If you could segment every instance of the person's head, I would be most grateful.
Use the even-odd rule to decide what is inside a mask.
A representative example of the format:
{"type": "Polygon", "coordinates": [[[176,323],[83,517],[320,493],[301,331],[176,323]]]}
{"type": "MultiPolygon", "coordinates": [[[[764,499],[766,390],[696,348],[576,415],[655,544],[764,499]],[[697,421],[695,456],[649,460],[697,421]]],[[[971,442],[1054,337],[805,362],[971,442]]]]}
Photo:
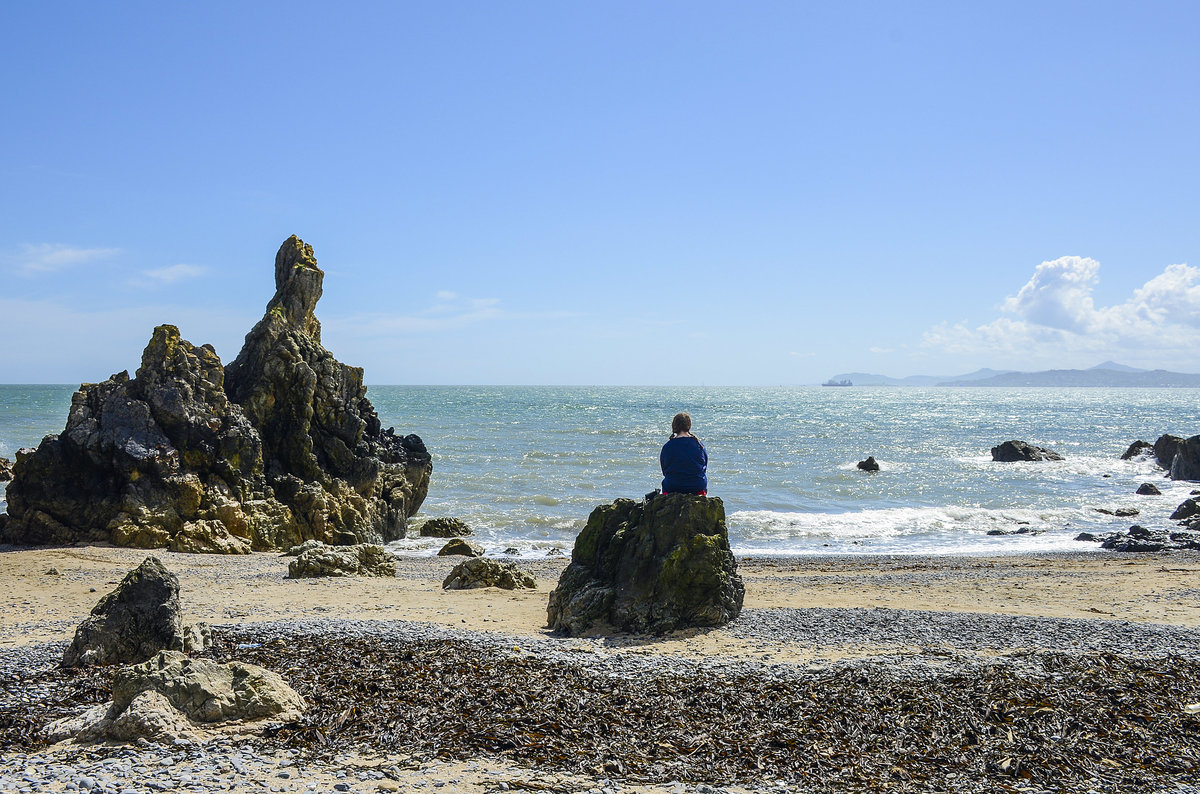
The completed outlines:
{"type": "Polygon", "coordinates": [[[692,426],[692,421],[690,415],[685,412],[680,412],[675,415],[672,420],[672,432],[675,436],[681,433],[689,432],[692,426]]]}

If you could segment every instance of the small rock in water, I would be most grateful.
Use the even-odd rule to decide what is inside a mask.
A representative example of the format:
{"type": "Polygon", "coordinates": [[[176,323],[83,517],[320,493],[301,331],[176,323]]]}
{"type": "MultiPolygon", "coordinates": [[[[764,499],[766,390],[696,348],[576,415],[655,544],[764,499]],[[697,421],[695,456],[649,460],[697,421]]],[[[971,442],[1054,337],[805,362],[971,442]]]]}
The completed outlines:
{"type": "Polygon", "coordinates": [[[1136,494],[1141,495],[1161,495],[1161,490],[1152,483],[1144,483],[1136,490],[1136,494]]]}
{"type": "Polygon", "coordinates": [[[880,471],[880,467],[874,456],[869,456],[865,460],[860,461],[856,464],[858,469],[869,472],[876,472],[880,471]]]}

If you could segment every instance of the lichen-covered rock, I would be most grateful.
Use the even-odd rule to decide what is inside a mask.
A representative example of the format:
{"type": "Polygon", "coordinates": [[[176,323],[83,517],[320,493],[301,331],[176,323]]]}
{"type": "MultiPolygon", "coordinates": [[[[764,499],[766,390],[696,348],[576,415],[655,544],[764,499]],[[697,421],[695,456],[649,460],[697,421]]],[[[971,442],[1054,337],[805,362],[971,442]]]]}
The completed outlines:
{"type": "Polygon", "coordinates": [[[1002,462],[1037,461],[1059,461],[1064,459],[1060,454],[1048,449],[1017,440],[1010,440],[992,448],[991,453],[993,461],[1002,462]]]}
{"type": "Polygon", "coordinates": [[[382,546],[375,544],[359,544],[352,546],[323,546],[306,550],[289,564],[288,577],[293,579],[329,576],[363,576],[394,577],[396,573],[395,559],[382,546]]]}
{"type": "Polygon", "coordinates": [[[629,632],[660,634],[683,628],[720,626],[739,615],[744,600],[744,587],[729,546],[723,502],[718,498],[669,493],[644,503],[623,499],[596,508],[576,540],[570,565],[565,569],[549,599],[547,614],[549,628],[575,636],[606,625],[629,632]]]}
{"type": "Polygon", "coordinates": [[[268,719],[287,721],[299,718],[307,704],[278,674],[255,665],[239,662],[219,663],[204,659],[191,659],[178,652],[164,651],[143,663],[119,670],[114,677],[112,704],[90,709],[78,717],[53,724],[45,730],[51,741],[72,738],[78,742],[110,740],[133,742],[140,739],[167,744],[183,739],[199,738],[201,728],[232,722],[247,723],[268,719]]]}
{"type": "Polygon", "coordinates": [[[311,538],[337,544],[378,543],[403,537],[406,522],[424,499],[433,465],[419,436],[400,437],[382,428],[362,385],[362,370],[340,364],[320,343],[320,326],[313,313],[323,280],[310,248],[294,237],[284,243],[276,259],[276,294],[236,360],[226,369],[210,345],[192,346],[170,325],[156,327],[134,378],[123,372],[100,384],[84,384],[74,396],[64,432],[44,438],[37,450],[19,450],[7,493],[8,515],[0,540],[25,545],[88,541],[195,552],[244,553],[250,550],[285,549],[311,538]]]}
{"type": "Polygon", "coordinates": [[[18,452],[13,481],[7,487],[9,522],[6,532],[8,541],[19,544],[65,543],[82,540],[145,548],[167,547],[188,524],[191,546],[208,550],[203,522],[219,522],[224,528],[221,538],[226,545],[269,547],[278,529],[290,520],[285,507],[270,498],[262,465],[261,442],[256,431],[223,391],[224,370],[210,346],[195,347],[180,337],[177,327],[156,327],[134,379],[122,372],[99,384],[85,384],[75,393],[64,433],[45,437],[36,450],[18,452]]]}
{"type": "Polygon", "coordinates": [[[1200,434],[1188,438],[1178,445],[1169,470],[1169,475],[1172,480],[1185,480],[1189,481],[1200,480],[1200,434]]]}
{"type": "Polygon", "coordinates": [[[417,435],[397,436],[391,428],[384,430],[363,386],[363,369],[340,364],[321,344],[320,325],[313,312],[323,289],[323,275],[310,247],[294,236],[283,243],[275,260],[276,294],[269,303],[263,319],[250,331],[237,358],[226,369],[226,389],[262,436],[265,467],[276,496],[289,505],[302,528],[301,537],[348,542],[382,543],[404,537],[407,518],[414,514],[426,496],[433,463],[422,441],[417,435]]]}
{"type": "Polygon", "coordinates": [[[89,616],[77,629],[72,644],[64,651],[63,666],[74,667],[140,662],[163,650],[185,648],[185,636],[182,624],[178,578],[153,557],[147,557],[137,568],[127,574],[115,589],[100,599],[89,616]]]}
{"type": "Polygon", "coordinates": [[[441,517],[427,520],[420,526],[419,533],[421,537],[459,538],[468,536],[472,534],[470,527],[462,520],[451,517],[441,517]]]}
{"type": "Polygon", "coordinates": [[[482,558],[471,558],[457,565],[443,581],[443,589],[451,590],[484,588],[491,587],[511,590],[520,588],[531,589],[536,588],[536,580],[532,575],[518,567],[514,563],[482,558]]]}
{"type": "Polygon", "coordinates": [[[438,556],[455,556],[482,557],[484,552],[481,548],[461,538],[451,538],[438,552],[438,556]]]}

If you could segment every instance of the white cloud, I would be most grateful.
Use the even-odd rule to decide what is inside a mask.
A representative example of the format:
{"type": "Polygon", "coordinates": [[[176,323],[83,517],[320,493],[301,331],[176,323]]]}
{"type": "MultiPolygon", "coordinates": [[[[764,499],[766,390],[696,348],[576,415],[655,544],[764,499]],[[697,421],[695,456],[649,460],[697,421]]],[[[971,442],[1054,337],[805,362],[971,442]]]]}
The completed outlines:
{"type": "Polygon", "coordinates": [[[208,272],[206,267],[184,264],[178,264],[142,271],[139,277],[131,282],[143,286],[158,286],[171,284],[181,280],[195,278],[203,275],[208,272]]]}
{"type": "Polygon", "coordinates": [[[43,243],[22,245],[18,253],[4,257],[14,264],[19,272],[28,274],[54,272],[112,256],[120,252],[118,248],[81,248],[60,244],[43,243]]]}
{"type": "Polygon", "coordinates": [[[1184,264],[1172,265],[1137,289],[1122,303],[1105,307],[1096,307],[1093,293],[1101,264],[1090,258],[1070,256],[1042,263],[1016,296],[1007,298],[1001,306],[1006,315],[972,329],[964,323],[939,325],[925,332],[923,346],[951,353],[1006,355],[1015,361],[1028,360],[1060,361],[1073,354],[1132,359],[1146,365],[1195,369],[1196,351],[1200,345],[1200,269],[1184,264]]]}

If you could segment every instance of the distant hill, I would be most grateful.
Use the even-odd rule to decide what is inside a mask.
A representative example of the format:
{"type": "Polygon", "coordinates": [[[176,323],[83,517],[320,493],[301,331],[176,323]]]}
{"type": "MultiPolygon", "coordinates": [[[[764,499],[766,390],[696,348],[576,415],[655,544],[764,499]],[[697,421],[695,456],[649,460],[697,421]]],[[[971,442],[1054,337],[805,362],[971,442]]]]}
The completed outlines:
{"type": "Polygon", "coordinates": [[[1092,368],[1085,370],[1051,370],[1029,373],[1011,372],[983,379],[966,380],[962,379],[946,381],[939,384],[945,386],[989,386],[1002,387],[1025,386],[1060,387],[1200,387],[1200,374],[1177,373],[1165,370],[1107,369],[1092,368]]]}
{"type": "Polygon", "coordinates": [[[1001,371],[984,368],[965,375],[951,376],[935,376],[917,375],[900,378],[868,373],[856,372],[839,374],[830,379],[831,384],[840,385],[846,381],[855,386],[984,386],[1007,387],[1021,386],[1068,387],[1169,387],[1200,388],[1200,374],[1177,373],[1165,370],[1147,370],[1107,361],[1085,370],[1067,369],[1035,372],[1001,371]]]}
{"type": "Polygon", "coordinates": [[[952,376],[939,376],[915,375],[902,378],[894,378],[883,375],[857,372],[836,375],[829,381],[835,384],[847,381],[856,386],[879,385],[906,386],[929,386],[940,385],[947,381],[966,382],[985,379],[1004,374],[1011,371],[1001,371],[984,368],[968,374],[952,376]]]}

